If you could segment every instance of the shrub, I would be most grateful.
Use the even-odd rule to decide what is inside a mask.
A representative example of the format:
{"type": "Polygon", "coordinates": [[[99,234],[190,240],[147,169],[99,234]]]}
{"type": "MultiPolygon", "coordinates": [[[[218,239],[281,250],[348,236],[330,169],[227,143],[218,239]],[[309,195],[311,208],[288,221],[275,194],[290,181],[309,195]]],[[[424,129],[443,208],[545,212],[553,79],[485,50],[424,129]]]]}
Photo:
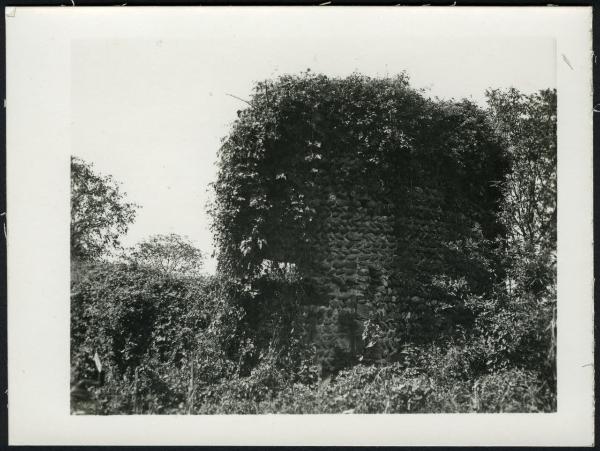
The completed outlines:
{"type": "Polygon", "coordinates": [[[243,315],[242,311],[229,302],[226,295],[227,286],[217,279],[182,279],[145,267],[105,262],[85,265],[78,268],[72,285],[71,308],[71,357],[74,379],[93,378],[94,366],[91,357],[97,352],[106,375],[105,385],[95,390],[100,410],[104,413],[149,411],[164,412],[184,402],[188,403],[197,385],[212,384],[234,373],[241,335],[238,325],[243,315]]]}
{"type": "Polygon", "coordinates": [[[480,299],[470,299],[470,306],[476,311],[477,317],[474,327],[470,334],[470,351],[488,371],[503,371],[516,366],[539,372],[551,387],[555,387],[556,382],[555,341],[554,336],[556,305],[555,300],[541,299],[531,296],[510,297],[502,294],[494,299],[484,301],[480,299]]]}
{"type": "Polygon", "coordinates": [[[548,412],[556,410],[556,399],[548,384],[540,380],[539,375],[532,371],[519,369],[512,369],[506,371],[490,374],[479,378],[473,386],[474,410],[486,412],[548,412]]]}
{"type": "Polygon", "coordinates": [[[211,391],[211,398],[205,398],[196,413],[246,414],[269,413],[292,414],[341,413],[443,413],[476,412],[549,412],[555,409],[552,393],[534,372],[517,369],[486,375],[471,380],[439,379],[395,364],[386,366],[370,366],[358,365],[346,371],[341,372],[333,379],[327,379],[311,384],[292,383],[282,378],[278,389],[270,390],[254,376],[224,381],[211,391]]]}

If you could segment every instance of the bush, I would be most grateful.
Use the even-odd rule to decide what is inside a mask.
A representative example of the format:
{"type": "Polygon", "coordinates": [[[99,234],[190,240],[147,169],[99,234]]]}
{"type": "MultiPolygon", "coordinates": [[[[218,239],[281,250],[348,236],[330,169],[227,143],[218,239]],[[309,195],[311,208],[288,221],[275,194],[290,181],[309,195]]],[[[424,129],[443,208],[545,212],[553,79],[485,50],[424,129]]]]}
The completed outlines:
{"type": "Polygon", "coordinates": [[[347,413],[419,413],[516,412],[550,412],[556,409],[552,392],[535,372],[519,369],[485,375],[470,379],[437,378],[435,374],[419,373],[398,364],[383,366],[370,366],[358,365],[340,373],[332,379],[327,378],[311,384],[295,383],[266,367],[247,377],[238,377],[222,382],[211,389],[198,405],[194,413],[243,414],[261,414],[268,413],[291,414],[347,413]]]}
{"type": "Polygon", "coordinates": [[[548,412],[556,410],[556,401],[553,392],[545,382],[540,380],[540,376],[533,371],[518,369],[509,370],[484,376],[477,380],[473,386],[474,410],[486,412],[548,412]]]}
{"type": "Polygon", "coordinates": [[[555,300],[538,299],[533,296],[524,295],[512,298],[505,294],[491,300],[471,299],[470,305],[477,315],[474,327],[470,334],[470,352],[488,372],[505,371],[510,368],[519,367],[538,372],[551,388],[556,386],[556,358],[555,326],[556,304],[555,300]]]}
{"type": "Polygon", "coordinates": [[[234,373],[241,334],[238,325],[243,315],[243,311],[228,302],[225,291],[227,287],[218,280],[205,278],[181,279],[149,268],[125,264],[95,263],[78,267],[72,284],[71,307],[71,359],[74,380],[93,378],[95,370],[92,357],[96,352],[103,365],[105,384],[94,391],[98,402],[97,407],[102,413],[166,412],[184,402],[188,403],[197,385],[212,384],[234,373]]]}

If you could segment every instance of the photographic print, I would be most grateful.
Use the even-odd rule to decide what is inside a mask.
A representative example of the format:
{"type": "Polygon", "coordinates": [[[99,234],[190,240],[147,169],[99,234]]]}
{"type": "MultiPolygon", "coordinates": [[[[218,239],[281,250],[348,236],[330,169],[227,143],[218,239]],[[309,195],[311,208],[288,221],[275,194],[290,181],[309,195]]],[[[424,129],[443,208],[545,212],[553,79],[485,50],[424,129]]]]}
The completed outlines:
{"type": "Polygon", "coordinates": [[[377,42],[366,42],[346,53],[335,41],[324,47],[289,42],[280,54],[261,44],[253,53],[234,37],[223,43],[158,41],[83,41],[72,43],[71,278],[71,318],[72,412],[94,414],[168,414],[531,412],[553,412],[556,408],[556,105],[554,40],[507,40],[448,41],[416,40],[389,53],[371,51],[377,42]]]}
{"type": "Polygon", "coordinates": [[[36,208],[8,211],[9,257],[19,255],[34,279],[14,283],[10,306],[12,352],[12,432],[18,443],[60,443],[129,444],[435,444],[425,430],[440,429],[445,444],[499,444],[586,443],[593,395],[591,248],[591,135],[585,110],[591,69],[585,36],[584,8],[280,8],[162,8],[18,9],[8,21],[8,54],[8,172],[23,176],[9,180],[10,205],[27,205],[36,198],[36,208]],[[38,403],[52,407],[53,420],[29,409],[35,391],[38,403]],[[39,435],[28,441],[24,418],[39,435]],[[49,374],[48,391],[34,368],[49,374]],[[49,96],[35,110],[30,107],[42,95],[49,96]],[[34,81],[16,76],[26,69],[34,81]],[[36,38],[26,33],[37,23],[36,38]],[[38,48],[55,49],[41,57],[38,48]],[[567,434],[559,424],[574,424],[567,434]],[[132,432],[149,431],[134,440],[132,432]]]}

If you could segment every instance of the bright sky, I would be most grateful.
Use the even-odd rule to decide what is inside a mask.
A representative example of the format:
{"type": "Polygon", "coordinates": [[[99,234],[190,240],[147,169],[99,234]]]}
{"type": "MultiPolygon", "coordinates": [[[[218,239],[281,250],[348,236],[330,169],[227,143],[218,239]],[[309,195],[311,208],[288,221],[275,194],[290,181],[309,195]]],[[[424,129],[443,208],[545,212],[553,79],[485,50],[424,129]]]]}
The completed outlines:
{"type": "MultiPolygon", "coordinates": [[[[256,33],[251,23],[232,33],[206,33],[206,39],[179,40],[166,37],[156,40],[90,40],[74,41],[72,47],[72,153],[94,163],[98,171],[112,175],[120,181],[130,200],[143,206],[123,243],[130,246],[152,234],[176,233],[188,236],[208,256],[213,251],[209,220],[205,207],[208,197],[208,184],[215,179],[216,152],[236,114],[245,104],[227,95],[231,94],[247,99],[255,81],[287,73],[297,73],[305,69],[334,76],[345,76],[355,71],[374,76],[408,72],[413,86],[429,88],[432,95],[447,98],[469,97],[482,103],[485,88],[514,86],[526,92],[555,86],[555,47],[552,39],[525,38],[438,39],[404,38],[399,34],[397,40],[383,43],[379,35],[354,34],[351,28],[323,40],[326,30],[310,35],[256,33]]],[[[215,260],[207,259],[206,270],[214,272],[215,260]]]]}

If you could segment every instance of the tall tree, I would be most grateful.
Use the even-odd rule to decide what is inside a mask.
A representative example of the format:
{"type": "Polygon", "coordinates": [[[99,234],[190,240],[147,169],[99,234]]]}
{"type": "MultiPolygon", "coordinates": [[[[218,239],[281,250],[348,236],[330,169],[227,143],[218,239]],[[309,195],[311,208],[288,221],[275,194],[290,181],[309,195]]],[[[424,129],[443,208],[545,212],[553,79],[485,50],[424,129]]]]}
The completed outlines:
{"type": "Polygon", "coordinates": [[[504,193],[503,218],[508,230],[508,250],[513,260],[513,277],[519,289],[539,294],[552,288],[555,282],[556,260],[556,216],[557,212],[556,189],[557,150],[556,145],[556,90],[542,90],[534,94],[526,95],[512,88],[507,90],[488,90],[487,95],[490,112],[498,130],[506,142],[511,168],[509,175],[503,186],[504,193]]]}
{"type": "Polygon", "coordinates": [[[71,256],[73,260],[87,261],[96,259],[109,253],[120,245],[119,239],[127,231],[129,226],[135,219],[137,205],[126,201],[125,196],[112,176],[105,176],[95,172],[93,166],[74,155],[71,159],[71,223],[70,230],[71,256]]]}

